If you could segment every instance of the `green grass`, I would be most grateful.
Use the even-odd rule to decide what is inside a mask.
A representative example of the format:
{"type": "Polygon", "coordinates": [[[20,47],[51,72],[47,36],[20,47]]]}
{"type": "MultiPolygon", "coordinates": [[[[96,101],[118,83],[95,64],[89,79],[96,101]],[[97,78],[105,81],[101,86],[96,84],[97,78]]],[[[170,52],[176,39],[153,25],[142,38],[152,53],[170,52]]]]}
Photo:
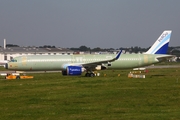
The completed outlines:
{"type": "Polygon", "coordinates": [[[19,80],[5,80],[1,77],[0,84],[0,119],[4,120],[13,119],[19,119],[32,120],[37,119],[42,120],[63,119],[102,119],[107,120],[114,119],[112,120],[120,119],[124,120],[131,119],[136,119],[140,120],[144,119],[149,120],[156,120],[160,119],[167,120],[171,119],[176,120],[180,119],[180,79],[180,73],[179,75],[180,68],[172,69],[149,69],[149,73],[145,73],[146,77],[145,79],[135,78],[127,78],[127,75],[130,70],[119,70],[111,71],[113,70],[101,71],[101,77],[88,78],[81,76],[63,76],[59,73],[52,73],[32,74],[34,77],[34,79],[19,80]],[[120,73],[121,75],[120,77],[116,76],[120,73]],[[102,76],[107,73],[106,77],[102,76]]]}

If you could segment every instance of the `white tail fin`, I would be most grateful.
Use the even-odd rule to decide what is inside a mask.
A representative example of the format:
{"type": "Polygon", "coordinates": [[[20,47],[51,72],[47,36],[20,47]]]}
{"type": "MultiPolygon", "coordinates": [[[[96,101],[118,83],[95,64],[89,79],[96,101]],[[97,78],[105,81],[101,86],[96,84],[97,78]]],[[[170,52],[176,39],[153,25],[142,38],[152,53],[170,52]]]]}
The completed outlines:
{"type": "Polygon", "coordinates": [[[156,41],[151,47],[145,54],[167,54],[168,47],[171,35],[172,30],[171,32],[171,30],[166,30],[168,31],[164,31],[156,41]]]}

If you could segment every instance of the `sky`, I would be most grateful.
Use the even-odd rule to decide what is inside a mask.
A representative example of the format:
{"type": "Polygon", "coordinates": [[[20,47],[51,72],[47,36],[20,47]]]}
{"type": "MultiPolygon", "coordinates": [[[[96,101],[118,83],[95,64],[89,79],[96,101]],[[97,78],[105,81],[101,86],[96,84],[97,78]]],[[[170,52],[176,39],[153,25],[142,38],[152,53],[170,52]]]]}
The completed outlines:
{"type": "Polygon", "coordinates": [[[180,46],[180,39],[178,35],[180,35],[180,0],[159,0],[155,1],[147,0],[0,0],[0,46],[3,46],[4,39],[6,39],[7,44],[13,44],[21,46],[39,46],[48,45],[65,48],[69,48],[73,47],[77,48],[83,45],[92,48],[100,47],[101,48],[109,48],[132,47],[139,46],[137,47],[147,48],[151,46],[156,40],[164,30],[172,30],[172,34],[171,39],[169,46],[180,46]]]}

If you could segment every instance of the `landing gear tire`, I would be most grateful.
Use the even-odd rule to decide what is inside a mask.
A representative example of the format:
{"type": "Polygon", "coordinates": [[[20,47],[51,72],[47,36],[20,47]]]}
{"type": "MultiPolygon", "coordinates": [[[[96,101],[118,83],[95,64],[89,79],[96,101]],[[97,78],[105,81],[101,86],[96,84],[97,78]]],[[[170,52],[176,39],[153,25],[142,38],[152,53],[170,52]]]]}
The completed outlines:
{"type": "Polygon", "coordinates": [[[85,77],[95,77],[95,74],[93,73],[87,73],[86,72],[85,77]]]}
{"type": "Polygon", "coordinates": [[[90,73],[90,77],[95,77],[95,74],[94,73],[90,73]]]}
{"type": "Polygon", "coordinates": [[[16,79],[20,79],[20,76],[17,76],[16,79]]]}
{"type": "Polygon", "coordinates": [[[89,73],[87,73],[86,72],[85,77],[89,77],[89,73]]]}

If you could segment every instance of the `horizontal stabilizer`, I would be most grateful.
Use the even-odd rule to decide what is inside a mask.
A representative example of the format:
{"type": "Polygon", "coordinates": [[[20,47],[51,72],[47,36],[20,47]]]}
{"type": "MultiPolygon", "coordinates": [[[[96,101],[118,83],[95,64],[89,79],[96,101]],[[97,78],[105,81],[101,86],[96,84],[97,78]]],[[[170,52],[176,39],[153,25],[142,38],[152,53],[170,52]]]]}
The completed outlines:
{"type": "Polygon", "coordinates": [[[159,62],[166,61],[176,56],[174,55],[162,55],[164,56],[160,55],[162,56],[157,56],[156,58],[159,62]]]}

